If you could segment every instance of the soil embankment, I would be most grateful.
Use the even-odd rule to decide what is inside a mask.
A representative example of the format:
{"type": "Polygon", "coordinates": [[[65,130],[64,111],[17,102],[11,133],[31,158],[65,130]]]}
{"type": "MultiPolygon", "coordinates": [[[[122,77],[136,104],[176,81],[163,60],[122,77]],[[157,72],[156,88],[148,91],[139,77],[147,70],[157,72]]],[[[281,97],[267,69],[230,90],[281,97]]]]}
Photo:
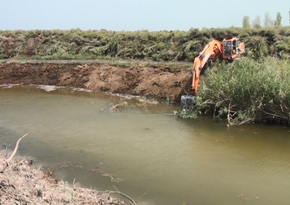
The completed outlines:
{"type": "Polygon", "coordinates": [[[183,67],[191,68],[189,64],[171,65],[163,63],[157,63],[151,64],[143,62],[89,61],[5,61],[0,64],[0,84],[20,84],[27,85],[31,84],[44,85],[53,85],[70,87],[83,88],[95,91],[142,96],[159,100],[169,99],[173,101],[179,101],[180,97],[184,92],[184,88],[190,84],[191,71],[183,67]]]}
{"type": "MultiPolygon", "coordinates": [[[[41,205],[50,204],[77,204],[90,205],[94,204],[99,205],[112,205],[131,204],[126,201],[119,200],[110,196],[110,194],[115,193],[123,194],[121,192],[115,191],[97,191],[92,189],[82,188],[74,185],[68,185],[66,182],[58,181],[53,177],[51,172],[46,172],[36,168],[37,167],[32,166],[32,161],[25,159],[18,159],[8,162],[8,167],[0,172],[0,204],[43,204],[41,205]]],[[[0,163],[5,163],[5,156],[0,153],[0,163]]]]}

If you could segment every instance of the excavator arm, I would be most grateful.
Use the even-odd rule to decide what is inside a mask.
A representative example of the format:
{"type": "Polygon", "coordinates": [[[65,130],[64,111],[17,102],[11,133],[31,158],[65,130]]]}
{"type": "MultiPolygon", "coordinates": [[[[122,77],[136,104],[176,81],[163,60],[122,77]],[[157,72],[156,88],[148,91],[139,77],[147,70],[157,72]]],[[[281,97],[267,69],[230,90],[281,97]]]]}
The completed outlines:
{"type": "Polygon", "coordinates": [[[184,109],[191,109],[194,104],[195,97],[197,93],[199,84],[200,76],[202,72],[206,69],[207,65],[208,62],[212,59],[220,58],[220,59],[229,61],[230,62],[237,58],[242,54],[245,53],[245,45],[242,41],[241,43],[238,38],[231,35],[227,35],[225,39],[221,42],[215,39],[209,42],[194,60],[193,69],[193,75],[191,89],[191,94],[193,95],[182,95],[181,98],[181,102],[183,106],[184,109]]]}
{"type": "Polygon", "coordinates": [[[224,49],[222,48],[223,44],[219,41],[214,39],[208,43],[196,58],[195,58],[193,66],[193,75],[191,92],[194,97],[197,93],[200,78],[201,70],[205,68],[206,64],[209,60],[210,59],[215,59],[219,57],[222,57],[223,53],[222,50],[224,49]]]}

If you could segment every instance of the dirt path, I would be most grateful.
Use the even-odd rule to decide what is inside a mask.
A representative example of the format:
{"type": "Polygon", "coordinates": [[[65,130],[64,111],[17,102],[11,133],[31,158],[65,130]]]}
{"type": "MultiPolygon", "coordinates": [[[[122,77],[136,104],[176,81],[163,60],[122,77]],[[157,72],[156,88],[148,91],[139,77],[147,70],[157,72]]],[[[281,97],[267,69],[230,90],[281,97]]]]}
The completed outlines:
{"type": "Polygon", "coordinates": [[[93,60],[54,60],[50,61],[28,60],[23,61],[15,60],[2,60],[0,63],[0,84],[20,84],[27,85],[31,84],[46,85],[52,85],[72,87],[83,88],[96,91],[143,96],[160,100],[169,99],[175,101],[179,101],[180,97],[184,92],[184,88],[190,85],[191,72],[190,70],[191,64],[187,63],[176,63],[170,62],[166,63],[154,62],[132,61],[93,60]]]}

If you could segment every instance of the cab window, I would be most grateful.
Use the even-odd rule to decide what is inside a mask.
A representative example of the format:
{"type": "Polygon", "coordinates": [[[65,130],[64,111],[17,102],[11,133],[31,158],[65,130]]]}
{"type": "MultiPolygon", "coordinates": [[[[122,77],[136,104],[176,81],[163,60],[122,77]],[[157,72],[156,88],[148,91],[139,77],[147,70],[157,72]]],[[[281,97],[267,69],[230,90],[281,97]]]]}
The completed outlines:
{"type": "Polygon", "coordinates": [[[241,42],[242,41],[238,40],[237,40],[236,44],[237,42],[236,49],[238,55],[240,52],[240,46],[241,42]]]}
{"type": "Polygon", "coordinates": [[[237,49],[237,41],[235,39],[233,42],[233,54],[236,54],[237,52],[236,53],[237,49]]]}
{"type": "Polygon", "coordinates": [[[231,56],[231,41],[224,41],[224,56],[231,56]]]}

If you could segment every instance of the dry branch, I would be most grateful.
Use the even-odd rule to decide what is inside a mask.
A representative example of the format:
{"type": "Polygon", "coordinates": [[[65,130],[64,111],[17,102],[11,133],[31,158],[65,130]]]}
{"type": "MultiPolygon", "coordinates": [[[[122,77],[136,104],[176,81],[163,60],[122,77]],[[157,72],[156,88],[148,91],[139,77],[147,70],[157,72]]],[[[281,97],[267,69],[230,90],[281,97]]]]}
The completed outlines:
{"type": "Polygon", "coordinates": [[[9,162],[11,162],[11,161],[17,152],[19,144],[22,139],[28,135],[28,133],[27,133],[17,140],[15,147],[12,153],[9,158],[4,160],[6,162],[0,162],[0,173],[3,173],[8,166],[9,166],[9,162]]]}
{"type": "Polygon", "coordinates": [[[9,158],[8,157],[7,162],[10,162],[15,155],[18,149],[19,144],[22,139],[28,135],[28,133],[24,135],[20,138],[18,140],[15,147],[13,152],[9,158]]]}
{"type": "Polygon", "coordinates": [[[129,196],[121,192],[113,185],[114,189],[115,187],[116,193],[117,193],[126,198],[135,205],[137,205],[137,203],[129,196]]]}

